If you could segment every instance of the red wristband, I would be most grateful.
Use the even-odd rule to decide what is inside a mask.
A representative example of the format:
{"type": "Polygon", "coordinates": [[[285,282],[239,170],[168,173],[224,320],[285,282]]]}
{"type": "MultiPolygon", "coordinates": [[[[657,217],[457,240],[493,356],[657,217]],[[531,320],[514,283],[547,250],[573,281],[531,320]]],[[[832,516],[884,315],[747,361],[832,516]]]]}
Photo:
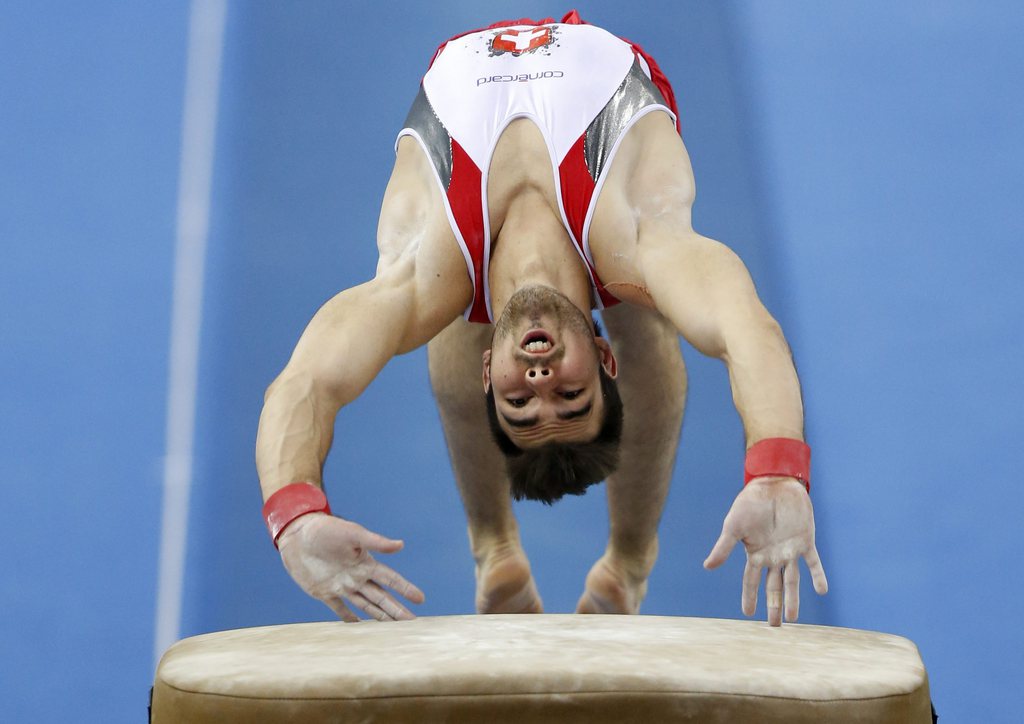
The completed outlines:
{"type": "Polygon", "coordinates": [[[267,499],[262,510],[263,516],[276,548],[278,539],[286,527],[296,519],[308,513],[319,512],[331,513],[327,499],[322,490],[316,486],[306,482],[296,482],[288,485],[278,490],[267,499]]]}
{"type": "Polygon", "coordinates": [[[744,486],[756,477],[774,475],[798,478],[810,492],[810,465],[811,451],[809,446],[800,440],[785,438],[766,438],[750,447],[746,454],[744,486]]]}

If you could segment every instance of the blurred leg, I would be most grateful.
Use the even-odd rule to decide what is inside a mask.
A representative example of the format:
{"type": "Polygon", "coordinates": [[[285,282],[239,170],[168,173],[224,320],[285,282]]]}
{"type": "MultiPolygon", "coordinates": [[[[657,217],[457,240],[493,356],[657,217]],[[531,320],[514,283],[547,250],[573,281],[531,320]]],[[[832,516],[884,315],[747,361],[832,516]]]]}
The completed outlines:
{"type": "Polygon", "coordinates": [[[624,425],[619,468],[606,482],[611,534],[606,551],[589,572],[577,609],[580,613],[637,613],[647,588],[647,581],[658,554],[657,528],[670,484],[685,405],[686,375],[676,330],[659,313],[623,304],[604,311],[603,316],[618,363],[618,383],[624,406],[624,425]]]}
{"type": "Polygon", "coordinates": [[[528,561],[520,543],[518,528],[512,509],[509,486],[503,457],[489,435],[482,381],[482,353],[489,345],[492,327],[485,325],[471,324],[459,318],[429,343],[428,350],[430,376],[444,431],[454,474],[467,516],[470,545],[476,564],[476,608],[479,613],[533,613],[542,611],[542,604],[531,575],[528,561]]]}

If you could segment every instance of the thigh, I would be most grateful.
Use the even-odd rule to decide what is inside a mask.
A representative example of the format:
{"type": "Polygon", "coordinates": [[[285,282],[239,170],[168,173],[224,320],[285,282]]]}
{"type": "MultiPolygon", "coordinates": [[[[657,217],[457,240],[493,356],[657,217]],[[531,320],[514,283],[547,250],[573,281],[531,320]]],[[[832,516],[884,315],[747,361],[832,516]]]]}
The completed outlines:
{"type": "Polygon", "coordinates": [[[444,432],[453,471],[467,516],[472,547],[476,556],[485,554],[488,546],[495,541],[508,541],[516,537],[509,485],[504,458],[490,434],[482,378],[482,352],[490,346],[492,326],[470,323],[460,318],[453,322],[427,346],[431,382],[444,432]]]}
{"type": "Polygon", "coordinates": [[[615,477],[621,477],[642,468],[649,475],[653,464],[660,476],[670,476],[680,432],[687,390],[687,375],[679,344],[679,336],[672,324],[656,311],[626,304],[620,304],[602,313],[618,363],[618,383],[624,406],[624,425],[621,453],[621,463],[615,477]]]}
{"type": "Polygon", "coordinates": [[[622,304],[604,311],[603,315],[619,364],[618,383],[624,406],[624,425],[618,469],[609,477],[606,484],[610,527],[609,550],[619,564],[627,566],[634,576],[645,579],[654,563],[657,552],[657,529],[670,485],[682,422],[687,387],[686,374],[675,329],[656,311],[622,304]]]}
{"type": "Polygon", "coordinates": [[[431,382],[438,405],[454,413],[467,415],[475,418],[485,413],[482,374],[482,354],[490,345],[493,326],[471,323],[460,317],[449,325],[428,344],[428,358],[431,382]]]}

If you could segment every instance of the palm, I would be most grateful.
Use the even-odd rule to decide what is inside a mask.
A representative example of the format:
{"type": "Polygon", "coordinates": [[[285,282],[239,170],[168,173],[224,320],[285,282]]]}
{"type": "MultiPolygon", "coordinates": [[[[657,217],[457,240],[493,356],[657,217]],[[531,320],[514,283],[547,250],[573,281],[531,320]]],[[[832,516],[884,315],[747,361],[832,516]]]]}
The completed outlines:
{"type": "Polygon", "coordinates": [[[790,621],[797,620],[799,605],[799,560],[802,556],[807,563],[815,589],[819,594],[827,593],[827,580],[815,547],[813,508],[809,496],[801,483],[791,478],[765,478],[755,479],[743,489],[734,502],[723,524],[722,534],[705,563],[706,568],[715,568],[725,561],[738,540],[743,542],[747,553],[747,562],[743,578],[742,609],[746,615],[753,615],[763,568],[768,570],[766,585],[769,624],[781,625],[783,606],[783,591],[785,595],[785,618],[790,621]]]}
{"type": "Polygon", "coordinates": [[[413,618],[413,614],[387,589],[392,589],[416,604],[424,601],[422,592],[396,572],[373,557],[369,551],[391,553],[402,549],[402,543],[376,534],[353,522],[330,516],[313,514],[301,517],[286,529],[279,542],[283,563],[293,579],[310,595],[322,601],[346,621],[359,620],[344,601],[349,601],[367,614],[379,620],[393,620],[413,618]]]}

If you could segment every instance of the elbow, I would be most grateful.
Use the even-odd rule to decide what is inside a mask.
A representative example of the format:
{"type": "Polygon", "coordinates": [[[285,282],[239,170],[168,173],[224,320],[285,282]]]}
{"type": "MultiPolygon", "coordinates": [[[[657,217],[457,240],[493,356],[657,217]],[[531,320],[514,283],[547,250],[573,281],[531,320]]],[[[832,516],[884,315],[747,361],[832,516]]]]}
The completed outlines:
{"type": "Polygon", "coordinates": [[[786,344],[785,336],[780,324],[759,301],[756,308],[753,313],[754,320],[753,324],[762,338],[777,343],[786,344]]]}
{"type": "Polygon", "coordinates": [[[271,383],[266,389],[264,395],[264,406],[273,399],[280,396],[282,400],[293,399],[323,399],[330,396],[322,383],[318,383],[314,375],[308,371],[295,369],[290,363],[271,383]]]}
{"type": "Polygon", "coordinates": [[[780,324],[759,301],[755,300],[726,327],[730,332],[722,336],[721,357],[726,360],[740,356],[746,357],[753,353],[780,353],[791,358],[791,351],[780,324]]]}
{"type": "Polygon", "coordinates": [[[265,405],[280,387],[283,375],[283,374],[276,378],[265,388],[263,399],[265,405]]]}
{"type": "Polygon", "coordinates": [[[291,389],[295,387],[295,382],[305,376],[298,370],[294,369],[294,365],[291,361],[265,389],[264,396],[264,404],[286,389],[291,389]]]}
{"type": "Polygon", "coordinates": [[[787,355],[791,356],[790,349],[782,328],[776,319],[759,303],[760,310],[758,323],[760,327],[762,335],[766,342],[783,350],[787,355]]]}

